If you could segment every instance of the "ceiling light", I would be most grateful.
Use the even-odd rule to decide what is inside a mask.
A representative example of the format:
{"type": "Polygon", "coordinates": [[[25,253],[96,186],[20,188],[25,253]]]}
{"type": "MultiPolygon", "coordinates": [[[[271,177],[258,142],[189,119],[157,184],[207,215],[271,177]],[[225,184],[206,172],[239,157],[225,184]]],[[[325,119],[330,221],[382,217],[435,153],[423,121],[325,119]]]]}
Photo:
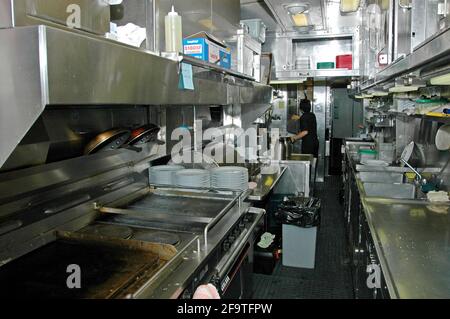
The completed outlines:
{"type": "Polygon", "coordinates": [[[445,74],[438,76],[434,77],[430,79],[430,84],[433,85],[450,85],[450,73],[446,74],[445,74]]]}
{"type": "Polygon", "coordinates": [[[298,27],[306,27],[310,26],[311,23],[310,22],[309,15],[305,13],[301,13],[292,15],[291,16],[295,26],[298,27]]]}
{"type": "Polygon", "coordinates": [[[284,5],[285,9],[290,13],[288,14],[294,15],[298,14],[305,13],[308,11],[310,6],[309,3],[293,3],[295,4],[284,5]]]}
{"type": "Polygon", "coordinates": [[[272,85],[292,84],[301,84],[303,83],[308,79],[304,78],[305,79],[301,78],[302,79],[294,80],[273,80],[269,83],[272,85]]]}
{"type": "Polygon", "coordinates": [[[340,3],[340,11],[343,13],[349,13],[358,11],[358,10],[360,6],[360,0],[341,0],[340,3]]]}

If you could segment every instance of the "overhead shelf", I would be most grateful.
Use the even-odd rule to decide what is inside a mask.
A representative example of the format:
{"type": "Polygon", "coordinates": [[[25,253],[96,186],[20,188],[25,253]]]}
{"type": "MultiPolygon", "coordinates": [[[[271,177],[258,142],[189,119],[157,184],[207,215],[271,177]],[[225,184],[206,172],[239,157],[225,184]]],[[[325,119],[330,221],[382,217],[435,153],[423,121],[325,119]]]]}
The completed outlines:
{"type": "Polygon", "coordinates": [[[301,70],[279,71],[276,72],[276,77],[278,81],[283,80],[291,80],[297,78],[319,78],[317,79],[324,78],[322,79],[331,78],[346,77],[350,77],[359,76],[359,70],[335,69],[322,69],[320,70],[301,70]]]}
{"type": "Polygon", "coordinates": [[[179,88],[180,72],[180,62],[158,56],[148,51],[139,49],[97,36],[88,35],[79,31],[42,26],[32,26],[6,29],[0,29],[0,72],[2,76],[0,80],[0,133],[2,137],[0,145],[0,168],[48,105],[69,106],[81,107],[95,105],[204,105],[259,104],[269,104],[272,98],[272,88],[249,79],[245,75],[185,57],[184,61],[193,65],[193,74],[194,90],[184,90],[179,88]]]}
{"type": "Polygon", "coordinates": [[[407,75],[413,72],[419,72],[420,76],[421,69],[425,67],[429,68],[434,65],[450,63],[450,28],[448,28],[429,40],[419,47],[415,49],[413,53],[399,59],[392,64],[376,74],[375,77],[370,79],[362,84],[361,90],[365,91],[374,87],[386,84],[404,75],[407,75]]]}

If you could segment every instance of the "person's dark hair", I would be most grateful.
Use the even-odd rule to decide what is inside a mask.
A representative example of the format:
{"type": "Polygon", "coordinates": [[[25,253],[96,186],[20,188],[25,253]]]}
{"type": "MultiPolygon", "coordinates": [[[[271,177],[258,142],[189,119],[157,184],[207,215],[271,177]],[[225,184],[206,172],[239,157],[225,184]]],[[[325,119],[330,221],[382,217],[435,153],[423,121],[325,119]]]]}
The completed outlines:
{"type": "Polygon", "coordinates": [[[300,105],[300,109],[305,113],[310,113],[312,108],[311,101],[310,101],[306,99],[302,100],[301,99],[300,105]]]}

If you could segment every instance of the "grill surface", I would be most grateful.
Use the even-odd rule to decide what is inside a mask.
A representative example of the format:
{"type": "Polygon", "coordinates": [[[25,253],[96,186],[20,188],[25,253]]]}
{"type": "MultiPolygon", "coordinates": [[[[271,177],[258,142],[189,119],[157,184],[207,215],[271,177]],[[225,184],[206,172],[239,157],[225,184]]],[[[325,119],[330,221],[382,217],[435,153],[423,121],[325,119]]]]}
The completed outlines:
{"type": "Polygon", "coordinates": [[[156,255],[150,252],[84,243],[81,244],[75,241],[58,240],[3,267],[0,273],[0,281],[2,285],[0,292],[0,297],[16,298],[57,299],[92,299],[124,298],[130,288],[146,279],[148,280],[165,262],[156,255]],[[66,281],[70,274],[66,272],[68,266],[74,264],[80,266],[81,272],[81,289],[68,289],[66,281]]]}

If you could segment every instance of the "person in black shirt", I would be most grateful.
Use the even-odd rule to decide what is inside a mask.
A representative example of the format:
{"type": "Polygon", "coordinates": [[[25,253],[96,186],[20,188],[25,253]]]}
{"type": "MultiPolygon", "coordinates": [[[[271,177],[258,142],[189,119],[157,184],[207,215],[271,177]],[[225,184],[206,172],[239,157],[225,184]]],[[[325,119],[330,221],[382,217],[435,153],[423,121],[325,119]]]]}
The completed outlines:
{"type": "Polygon", "coordinates": [[[300,108],[303,114],[300,118],[300,133],[292,137],[291,138],[291,142],[294,143],[299,140],[302,140],[302,154],[312,154],[316,158],[318,158],[319,152],[319,142],[317,132],[317,121],[315,115],[311,111],[312,108],[310,100],[302,100],[300,104],[300,108]]]}

